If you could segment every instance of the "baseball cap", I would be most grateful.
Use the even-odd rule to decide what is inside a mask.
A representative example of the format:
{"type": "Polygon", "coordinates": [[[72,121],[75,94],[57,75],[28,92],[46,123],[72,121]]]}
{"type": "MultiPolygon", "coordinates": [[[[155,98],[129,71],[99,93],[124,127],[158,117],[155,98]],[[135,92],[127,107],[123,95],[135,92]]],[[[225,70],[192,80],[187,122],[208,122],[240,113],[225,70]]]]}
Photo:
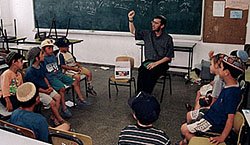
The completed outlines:
{"type": "Polygon", "coordinates": [[[8,65],[11,65],[11,62],[15,59],[13,58],[20,59],[18,58],[22,58],[24,57],[20,54],[16,52],[12,51],[8,53],[5,59],[5,60],[8,65]]]}
{"type": "Polygon", "coordinates": [[[28,51],[27,56],[28,61],[33,61],[38,54],[40,54],[41,49],[38,47],[34,47],[32,48],[28,51]]]}
{"type": "Polygon", "coordinates": [[[57,39],[57,41],[55,43],[56,46],[59,47],[69,47],[70,43],[68,39],[65,37],[57,39]]]}
{"type": "Polygon", "coordinates": [[[36,88],[34,84],[30,82],[25,82],[27,83],[24,83],[18,87],[16,94],[18,101],[22,102],[26,102],[32,99],[36,93],[36,88]]]}
{"type": "Polygon", "coordinates": [[[46,46],[54,46],[55,41],[52,39],[45,39],[45,40],[41,42],[41,48],[45,47],[46,46]]]}
{"type": "Polygon", "coordinates": [[[132,110],[133,110],[136,117],[139,121],[141,124],[146,125],[152,124],[154,122],[158,119],[160,112],[160,105],[156,98],[153,96],[144,92],[140,92],[133,100],[131,106],[132,110]]]}

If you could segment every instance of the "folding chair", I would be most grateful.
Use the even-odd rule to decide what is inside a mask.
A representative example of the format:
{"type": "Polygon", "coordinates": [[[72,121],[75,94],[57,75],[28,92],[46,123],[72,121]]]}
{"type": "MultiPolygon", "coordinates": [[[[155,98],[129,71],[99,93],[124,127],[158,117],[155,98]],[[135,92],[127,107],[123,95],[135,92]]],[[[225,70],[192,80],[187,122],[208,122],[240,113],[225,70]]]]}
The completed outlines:
{"type": "Polygon", "coordinates": [[[10,123],[2,120],[0,120],[0,125],[6,128],[10,128],[5,130],[8,130],[6,131],[11,130],[15,130],[17,133],[25,136],[28,137],[35,139],[36,138],[35,133],[31,130],[27,128],[26,128],[16,125],[10,123]]]}
{"type": "MultiPolygon", "coordinates": [[[[55,143],[60,143],[57,145],[63,145],[61,144],[66,142],[60,142],[60,140],[62,141],[66,141],[68,137],[69,138],[72,139],[75,143],[79,141],[79,140],[85,145],[90,145],[94,144],[92,142],[92,138],[89,136],[82,134],[68,131],[60,130],[55,128],[49,127],[49,130],[52,135],[49,136],[52,137],[52,144],[55,145],[57,144],[55,143]],[[60,139],[59,141],[56,139],[55,138],[64,138],[64,140],[62,140],[60,139]],[[74,139],[73,139],[70,137],[74,137],[74,139]],[[54,141],[53,140],[54,137],[54,141]],[[56,134],[58,135],[55,135],[56,134]]],[[[68,140],[69,142],[71,141],[69,140],[68,140]]],[[[81,145],[80,142],[79,145],[81,145]]]]}

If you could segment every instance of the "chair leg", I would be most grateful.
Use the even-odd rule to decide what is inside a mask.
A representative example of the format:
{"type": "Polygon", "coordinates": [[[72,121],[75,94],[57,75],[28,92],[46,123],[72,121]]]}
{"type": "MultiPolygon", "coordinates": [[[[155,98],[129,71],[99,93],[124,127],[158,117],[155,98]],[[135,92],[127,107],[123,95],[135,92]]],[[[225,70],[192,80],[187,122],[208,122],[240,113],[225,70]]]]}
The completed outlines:
{"type": "Polygon", "coordinates": [[[166,76],[164,76],[163,80],[163,84],[161,96],[160,103],[162,102],[164,94],[165,86],[166,80],[166,76]]]}
{"type": "Polygon", "coordinates": [[[169,87],[170,91],[170,95],[172,95],[172,85],[171,78],[171,74],[169,74],[169,85],[170,89],[169,87]]]}
{"type": "Polygon", "coordinates": [[[130,99],[131,97],[131,80],[129,83],[129,90],[130,92],[129,91],[130,95],[130,99]]]}
{"type": "Polygon", "coordinates": [[[134,85],[135,95],[137,91],[136,88],[136,83],[134,78],[132,80],[134,83],[134,85]]]}
{"type": "Polygon", "coordinates": [[[76,103],[75,96],[74,86],[73,85],[71,86],[72,92],[73,102],[73,106],[76,107],[76,103]]]}
{"type": "Polygon", "coordinates": [[[87,87],[87,78],[85,76],[84,80],[85,84],[85,90],[87,99],[88,98],[88,94],[87,89],[88,85],[87,87]]]}
{"type": "Polygon", "coordinates": [[[117,84],[118,83],[114,82],[116,89],[118,95],[118,90],[119,92],[118,88],[117,84]]]}
{"type": "Polygon", "coordinates": [[[111,83],[110,85],[110,78],[108,81],[108,86],[109,96],[109,100],[111,98],[111,94],[110,87],[111,83]]]}

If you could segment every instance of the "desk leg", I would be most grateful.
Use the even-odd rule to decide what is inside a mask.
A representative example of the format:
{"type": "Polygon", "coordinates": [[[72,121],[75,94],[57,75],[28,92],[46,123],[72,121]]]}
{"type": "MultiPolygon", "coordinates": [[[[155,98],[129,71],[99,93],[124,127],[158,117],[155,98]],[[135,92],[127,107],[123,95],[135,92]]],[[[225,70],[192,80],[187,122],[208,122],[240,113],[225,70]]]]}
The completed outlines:
{"type": "Polygon", "coordinates": [[[73,45],[75,44],[71,44],[71,54],[74,55],[73,52],[73,45]]]}
{"type": "Polygon", "coordinates": [[[143,46],[141,44],[141,65],[143,61],[143,46]]]}

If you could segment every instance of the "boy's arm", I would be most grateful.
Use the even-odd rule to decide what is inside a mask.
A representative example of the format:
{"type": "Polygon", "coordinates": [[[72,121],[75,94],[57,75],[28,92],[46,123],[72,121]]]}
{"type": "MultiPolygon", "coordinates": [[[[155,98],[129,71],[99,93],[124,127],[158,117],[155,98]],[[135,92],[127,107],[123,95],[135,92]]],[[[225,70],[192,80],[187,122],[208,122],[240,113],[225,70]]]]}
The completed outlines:
{"type": "Polygon", "coordinates": [[[229,134],[232,128],[235,114],[228,114],[228,119],[227,119],[225,127],[221,135],[216,137],[212,137],[210,138],[210,142],[213,143],[218,144],[225,141],[226,138],[229,134]]]}
{"type": "Polygon", "coordinates": [[[66,70],[72,70],[77,72],[81,70],[81,69],[77,67],[73,67],[65,65],[61,65],[62,68],[66,70]]]}

